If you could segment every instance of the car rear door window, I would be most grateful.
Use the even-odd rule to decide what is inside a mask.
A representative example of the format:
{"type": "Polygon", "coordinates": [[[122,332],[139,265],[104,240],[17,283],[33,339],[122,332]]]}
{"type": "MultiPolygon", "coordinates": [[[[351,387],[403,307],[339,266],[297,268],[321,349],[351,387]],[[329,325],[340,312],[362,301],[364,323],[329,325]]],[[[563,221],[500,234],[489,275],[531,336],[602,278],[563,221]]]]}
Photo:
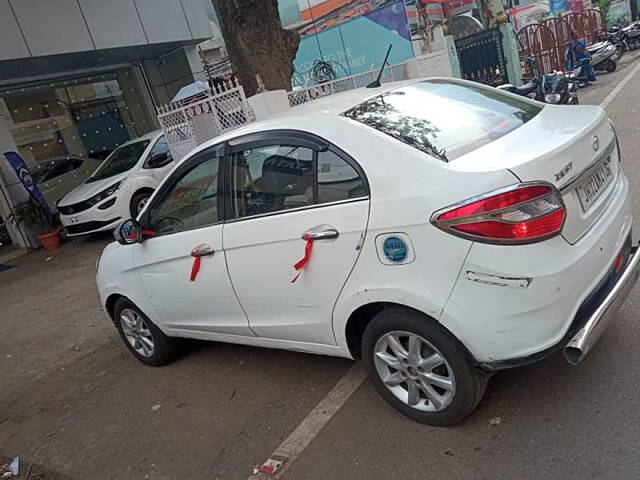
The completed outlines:
{"type": "Polygon", "coordinates": [[[523,99],[517,98],[493,88],[442,80],[430,80],[417,82],[374,97],[346,111],[344,115],[387,134],[400,141],[447,162],[474,150],[503,136],[532,119],[541,111],[542,107],[523,99]]]}
{"type": "Polygon", "coordinates": [[[275,144],[245,150],[235,154],[233,160],[233,193],[236,215],[242,217],[265,214],[285,210],[313,205],[314,201],[314,189],[315,177],[313,157],[313,150],[306,147],[275,144]]]}
{"type": "Polygon", "coordinates": [[[367,196],[367,188],[362,178],[358,173],[355,168],[334,152],[330,150],[318,152],[317,163],[318,203],[327,203],[352,199],[367,196]]]}

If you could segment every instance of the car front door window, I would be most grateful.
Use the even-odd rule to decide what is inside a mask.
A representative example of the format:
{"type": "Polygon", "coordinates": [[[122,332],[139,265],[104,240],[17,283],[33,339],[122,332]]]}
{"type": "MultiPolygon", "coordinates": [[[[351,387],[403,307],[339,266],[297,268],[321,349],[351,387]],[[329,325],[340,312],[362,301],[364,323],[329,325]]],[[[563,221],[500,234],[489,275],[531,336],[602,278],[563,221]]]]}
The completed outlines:
{"type": "Polygon", "coordinates": [[[148,223],[149,229],[160,235],[211,225],[219,221],[218,202],[218,166],[219,160],[216,156],[209,158],[205,157],[190,169],[184,172],[174,181],[172,186],[165,194],[157,204],[151,206],[148,223]]]}

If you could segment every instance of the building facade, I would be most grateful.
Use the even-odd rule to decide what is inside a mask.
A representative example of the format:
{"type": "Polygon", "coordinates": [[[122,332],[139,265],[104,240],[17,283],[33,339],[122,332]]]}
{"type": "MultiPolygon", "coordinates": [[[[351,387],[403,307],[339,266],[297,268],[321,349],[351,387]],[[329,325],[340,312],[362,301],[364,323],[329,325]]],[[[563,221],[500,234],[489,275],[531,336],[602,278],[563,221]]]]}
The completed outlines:
{"type": "MultiPolygon", "coordinates": [[[[103,159],[121,143],[158,128],[155,106],[168,102],[182,86],[206,78],[196,45],[212,37],[210,0],[0,0],[0,219],[6,219],[15,204],[26,198],[26,192],[4,158],[3,152],[17,151],[25,161],[35,178],[42,180],[41,189],[52,189],[57,177],[47,181],[48,175],[39,174],[54,167],[71,169],[87,158],[97,160],[103,159]]],[[[29,241],[9,225],[7,229],[12,243],[27,247],[29,241]]]]}

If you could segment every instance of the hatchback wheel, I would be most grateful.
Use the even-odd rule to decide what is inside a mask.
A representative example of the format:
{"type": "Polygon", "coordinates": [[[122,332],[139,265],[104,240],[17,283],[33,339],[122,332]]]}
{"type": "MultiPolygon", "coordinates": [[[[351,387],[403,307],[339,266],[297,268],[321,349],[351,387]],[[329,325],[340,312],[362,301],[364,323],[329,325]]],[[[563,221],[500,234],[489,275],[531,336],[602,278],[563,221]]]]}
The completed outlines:
{"type": "Polygon", "coordinates": [[[130,203],[130,211],[132,218],[137,218],[146,205],[151,195],[152,194],[145,192],[141,192],[143,193],[138,193],[133,196],[130,203]]]}
{"type": "Polygon", "coordinates": [[[116,303],[114,311],[114,321],[122,339],[127,347],[137,359],[149,365],[158,366],[168,364],[176,358],[178,352],[176,339],[167,336],[156,326],[129,300],[121,298],[116,303]]]}
{"type": "Polygon", "coordinates": [[[420,422],[435,425],[450,425],[461,421],[473,411],[483,395],[487,385],[487,377],[476,370],[470,354],[458,340],[435,321],[415,311],[401,308],[392,308],[381,311],[369,324],[363,336],[362,352],[363,360],[374,386],[384,398],[407,417],[420,422]]]}

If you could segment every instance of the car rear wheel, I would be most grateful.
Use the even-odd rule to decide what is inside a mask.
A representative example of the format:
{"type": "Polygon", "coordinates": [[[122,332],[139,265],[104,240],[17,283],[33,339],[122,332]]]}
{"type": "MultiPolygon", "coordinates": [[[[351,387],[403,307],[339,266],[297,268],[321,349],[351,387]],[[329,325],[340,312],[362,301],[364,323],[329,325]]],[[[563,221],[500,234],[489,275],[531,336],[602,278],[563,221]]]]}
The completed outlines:
{"type": "Polygon", "coordinates": [[[167,336],[155,325],[151,322],[149,318],[129,300],[122,298],[116,302],[114,310],[114,321],[122,339],[129,350],[138,360],[149,365],[158,366],[168,364],[176,358],[178,353],[177,340],[167,336]]]}
{"type": "Polygon", "coordinates": [[[415,311],[401,308],[390,308],[382,311],[371,321],[364,332],[362,344],[362,357],[369,375],[376,389],[389,403],[406,416],[421,423],[444,426],[460,422],[472,412],[483,396],[487,383],[487,377],[476,370],[470,354],[460,342],[437,322],[415,311]]]}
{"type": "Polygon", "coordinates": [[[143,210],[151,195],[151,193],[147,192],[142,192],[134,195],[131,200],[130,205],[130,211],[132,218],[136,218],[141,212],[143,210]]]}

